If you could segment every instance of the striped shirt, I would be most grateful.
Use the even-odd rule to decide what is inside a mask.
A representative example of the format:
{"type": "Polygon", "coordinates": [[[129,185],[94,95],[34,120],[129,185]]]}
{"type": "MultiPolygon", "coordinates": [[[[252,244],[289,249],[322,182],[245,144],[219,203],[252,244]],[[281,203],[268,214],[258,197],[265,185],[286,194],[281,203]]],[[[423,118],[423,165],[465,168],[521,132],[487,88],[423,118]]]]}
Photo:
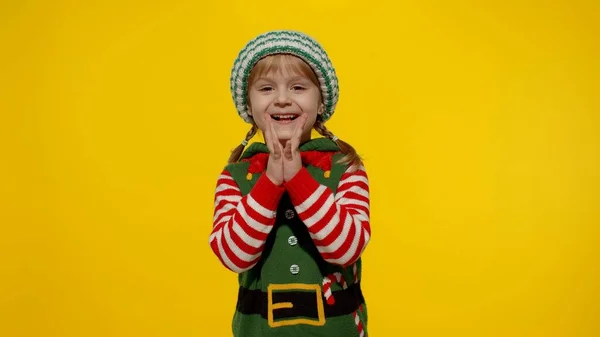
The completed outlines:
{"type": "Polygon", "coordinates": [[[358,260],[370,239],[369,185],[365,168],[362,166],[353,171],[349,169],[342,175],[335,194],[327,187],[318,183],[304,167],[289,181],[280,186],[274,185],[265,173],[261,175],[248,195],[243,196],[231,175],[226,170],[221,173],[217,182],[214,206],[213,228],[209,240],[210,246],[223,265],[238,274],[252,268],[260,259],[267,238],[275,223],[277,206],[284,192],[287,191],[299,217],[307,227],[311,237],[324,260],[330,263],[347,267],[358,260]]]}

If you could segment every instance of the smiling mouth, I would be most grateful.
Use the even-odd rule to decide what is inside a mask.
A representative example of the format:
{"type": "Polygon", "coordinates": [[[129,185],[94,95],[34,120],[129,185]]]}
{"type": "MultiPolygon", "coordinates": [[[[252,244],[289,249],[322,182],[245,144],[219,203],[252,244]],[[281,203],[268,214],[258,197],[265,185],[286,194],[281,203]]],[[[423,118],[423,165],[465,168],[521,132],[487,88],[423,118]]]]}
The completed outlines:
{"type": "Polygon", "coordinates": [[[276,121],[292,121],[299,117],[301,115],[297,114],[273,114],[275,115],[271,115],[271,118],[276,121]]]}

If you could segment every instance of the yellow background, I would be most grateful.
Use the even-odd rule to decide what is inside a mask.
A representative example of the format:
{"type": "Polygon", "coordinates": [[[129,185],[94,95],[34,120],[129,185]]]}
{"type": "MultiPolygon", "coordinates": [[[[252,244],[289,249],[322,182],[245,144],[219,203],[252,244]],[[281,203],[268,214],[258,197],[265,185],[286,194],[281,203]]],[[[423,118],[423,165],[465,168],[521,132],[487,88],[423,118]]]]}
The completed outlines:
{"type": "Polygon", "coordinates": [[[371,336],[600,336],[600,219],[599,208],[600,82],[599,3],[595,1],[410,1],[406,2],[305,0],[292,2],[202,1],[1,1],[0,6],[0,337],[85,336],[228,336],[236,295],[236,276],[221,266],[208,247],[215,181],[231,150],[249,129],[236,115],[229,91],[229,70],[238,51],[252,37],[267,30],[285,28],[305,31],[320,40],[333,60],[341,82],[340,104],[328,127],[341,138],[353,144],[364,157],[371,184],[373,238],[364,255],[364,291],[368,301],[371,336]]]}

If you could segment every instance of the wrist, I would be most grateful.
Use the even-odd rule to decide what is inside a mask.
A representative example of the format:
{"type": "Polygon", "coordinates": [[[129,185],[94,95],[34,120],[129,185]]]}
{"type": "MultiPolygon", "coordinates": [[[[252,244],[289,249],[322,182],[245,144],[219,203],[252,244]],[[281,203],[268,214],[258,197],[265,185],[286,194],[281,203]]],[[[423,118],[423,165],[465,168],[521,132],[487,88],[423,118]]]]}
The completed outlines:
{"type": "Polygon", "coordinates": [[[314,179],[306,168],[302,167],[297,174],[283,185],[289,194],[294,205],[298,205],[305,201],[308,198],[319,188],[320,184],[314,179]]]}

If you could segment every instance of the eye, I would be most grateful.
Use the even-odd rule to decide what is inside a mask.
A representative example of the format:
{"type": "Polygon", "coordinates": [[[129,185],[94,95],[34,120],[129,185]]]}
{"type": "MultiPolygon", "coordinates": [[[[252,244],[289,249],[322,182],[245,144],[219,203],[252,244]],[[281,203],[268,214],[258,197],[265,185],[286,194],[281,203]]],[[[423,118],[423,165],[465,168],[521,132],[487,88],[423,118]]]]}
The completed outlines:
{"type": "Polygon", "coordinates": [[[263,92],[267,92],[273,90],[273,88],[269,86],[264,86],[260,88],[259,87],[259,91],[263,92]]]}
{"type": "Polygon", "coordinates": [[[293,90],[301,91],[307,89],[304,86],[300,85],[295,85],[294,87],[293,85],[293,90]]]}

